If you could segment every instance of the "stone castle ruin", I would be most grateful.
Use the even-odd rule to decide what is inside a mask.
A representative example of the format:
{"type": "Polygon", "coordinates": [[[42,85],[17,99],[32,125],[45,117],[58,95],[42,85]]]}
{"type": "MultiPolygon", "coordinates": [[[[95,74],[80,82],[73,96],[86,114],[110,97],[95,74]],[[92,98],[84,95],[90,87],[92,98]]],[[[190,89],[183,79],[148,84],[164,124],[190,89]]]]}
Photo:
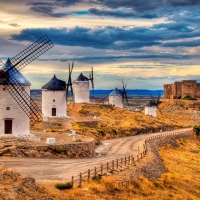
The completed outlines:
{"type": "Polygon", "coordinates": [[[180,82],[175,82],[171,84],[164,84],[164,99],[181,99],[188,95],[195,98],[200,98],[200,83],[196,83],[198,82],[195,80],[184,80],[180,82]]]}

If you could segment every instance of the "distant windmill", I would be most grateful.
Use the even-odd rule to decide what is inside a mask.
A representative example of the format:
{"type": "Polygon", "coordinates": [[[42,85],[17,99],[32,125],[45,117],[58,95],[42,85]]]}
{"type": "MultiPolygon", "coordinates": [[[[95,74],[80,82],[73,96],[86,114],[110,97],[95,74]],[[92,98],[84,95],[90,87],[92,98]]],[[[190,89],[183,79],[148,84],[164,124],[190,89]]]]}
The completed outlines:
{"type": "Polygon", "coordinates": [[[124,106],[124,101],[126,100],[127,105],[129,106],[127,94],[126,89],[127,84],[124,84],[124,82],[122,78],[122,83],[123,91],[120,90],[116,88],[108,95],[104,97],[104,98],[99,101],[99,103],[100,103],[106,99],[108,96],[109,98],[109,104],[113,105],[117,107],[123,108],[124,106]]]}
{"type": "Polygon", "coordinates": [[[150,115],[156,117],[157,117],[157,108],[161,114],[162,113],[158,106],[158,105],[160,102],[160,93],[158,96],[156,100],[155,99],[150,93],[150,95],[151,99],[147,105],[145,107],[145,115],[150,115]]]}
{"type": "MultiPolygon", "coordinates": [[[[49,38],[45,35],[35,42],[28,47],[20,53],[11,59],[8,59],[6,63],[0,71],[0,88],[2,89],[0,101],[0,121],[2,129],[0,129],[0,135],[2,131],[5,134],[10,134],[14,132],[19,133],[24,131],[24,127],[30,127],[23,121],[26,121],[29,125],[29,122],[24,119],[23,113],[29,117],[31,122],[33,122],[42,119],[42,113],[34,101],[30,98],[30,82],[18,71],[20,70],[44,53],[54,46],[49,38]],[[23,112],[20,111],[23,110],[23,112]]],[[[1,60],[0,67],[4,64],[1,60]]]]}
{"type": "MultiPolygon", "coordinates": [[[[93,66],[89,75],[89,78],[85,77],[82,73],[73,81],[72,85],[73,95],[74,103],[89,103],[90,101],[90,92],[89,81],[90,81],[92,85],[93,93],[94,95],[94,79],[93,66]]],[[[70,81],[69,85],[71,85],[71,76],[70,79],[69,83],[70,81]]]]}

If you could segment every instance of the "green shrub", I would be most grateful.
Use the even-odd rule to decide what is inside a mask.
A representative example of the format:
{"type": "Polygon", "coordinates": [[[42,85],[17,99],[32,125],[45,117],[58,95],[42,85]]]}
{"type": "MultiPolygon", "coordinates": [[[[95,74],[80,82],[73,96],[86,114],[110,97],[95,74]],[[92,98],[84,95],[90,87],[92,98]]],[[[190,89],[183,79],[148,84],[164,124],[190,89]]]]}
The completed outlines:
{"type": "Polygon", "coordinates": [[[55,146],[55,150],[58,154],[59,153],[65,152],[65,148],[63,146],[59,145],[60,146],[55,146]]]}
{"type": "Polygon", "coordinates": [[[73,188],[72,187],[72,184],[69,182],[65,182],[67,183],[59,183],[55,184],[55,187],[60,190],[69,189],[73,188]]]}
{"type": "Polygon", "coordinates": [[[197,99],[189,95],[187,95],[183,98],[181,99],[185,100],[197,100],[197,99]]]}
{"type": "Polygon", "coordinates": [[[195,125],[193,128],[193,132],[198,136],[200,135],[200,125],[195,125]]]}

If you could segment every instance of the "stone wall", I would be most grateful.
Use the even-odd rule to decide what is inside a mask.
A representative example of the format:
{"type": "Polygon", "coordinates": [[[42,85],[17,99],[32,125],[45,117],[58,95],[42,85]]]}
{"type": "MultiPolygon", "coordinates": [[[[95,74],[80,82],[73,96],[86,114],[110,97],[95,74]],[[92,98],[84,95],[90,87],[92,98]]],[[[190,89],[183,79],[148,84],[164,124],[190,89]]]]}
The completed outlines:
{"type": "Polygon", "coordinates": [[[77,121],[77,124],[83,125],[91,128],[95,128],[101,125],[101,121],[100,120],[96,120],[92,121],[93,120],[89,121],[77,121]]]}
{"type": "Polygon", "coordinates": [[[47,158],[74,158],[87,157],[91,156],[95,154],[95,141],[93,140],[86,142],[78,142],[69,144],[55,145],[43,145],[37,144],[37,143],[32,141],[32,142],[23,139],[13,138],[1,138],[0,141],[0,156],[24,157],[47,158]]]}

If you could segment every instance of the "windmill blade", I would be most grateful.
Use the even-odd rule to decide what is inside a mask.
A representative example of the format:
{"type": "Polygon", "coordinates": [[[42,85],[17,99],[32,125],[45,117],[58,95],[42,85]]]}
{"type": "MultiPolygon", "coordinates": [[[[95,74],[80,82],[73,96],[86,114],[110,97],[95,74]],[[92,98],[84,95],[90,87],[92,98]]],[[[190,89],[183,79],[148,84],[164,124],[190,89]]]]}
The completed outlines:
{"type": "Polygon", "coordinates": [[[125,93],[125,96],[128,107],[129,105],[127,95],[126,91],[125,93]]]}
{"type": "Polygon", "coordinates": [[[156,103],[158,104],[160,100],[160,93],[159,93],[157,98],[157,102],[156,103]]]}
{"type": "Polygon", "coordinates": [[[100,100],[99,103],[100,103],[110,95],[107,95],[107,96],[100,100]]]}
{"type": "Polygon", "coordinates": [[[92,75],[94,75],[93,71],[93,67],[92,65],[91,72],[89,74],[89,80],[91,81],[92,87],[93,95],[94,97],[94,76],[92,75]]]}
{"type": "Polygon", "coordinates": [[[4,64],[0,59],[0,66],[1,68],[4,64]]]}
{"type": "Polygon", "coordinates": [[[43,114],[42,113],[42,112],[38,107],[34,101],[33,101],[29,95],[18,82],[13,76],[8,78],[10,79],[8,80],[7,81],[7,85],[6,83],[5,87],[9,92],[11,95],[22,109],[29,118],[30,118],[31,122],[37,121],[42,119],[43,114]]]}
{"type": "Polygon", "coordinates": [[[20,53],[11,59],[11,64],[12,62],[13,67],[6,71],[8,72],[12,70],[14,70],[15,71],[12,72],[17,73],[17,70],[14,69],[16,68],[16,69],[20,70],[33,61],[41,55],[47,51],[54,46],[50,39],[49,39],[47,35],[45,35],[38,40],[32,44],[20,53]]]}
{"type": "Polygon", "coordinates": [[[150,96],[153,102],[156,104],[155,99],[152,95],[151,93],[150,96]]]}
{"type": "Polygon", "coordinates": [[[72,66],[71,68],[70,63],[68,63],[69,69],[68,83],[66,84],[67,86],[66,91],[66,95],[68,98],[69,88],[70,88],[72,96],[73,98],[73,94],[72,83],[71,76],[74,65],[74,61],[72,62],[72,66]]]}

